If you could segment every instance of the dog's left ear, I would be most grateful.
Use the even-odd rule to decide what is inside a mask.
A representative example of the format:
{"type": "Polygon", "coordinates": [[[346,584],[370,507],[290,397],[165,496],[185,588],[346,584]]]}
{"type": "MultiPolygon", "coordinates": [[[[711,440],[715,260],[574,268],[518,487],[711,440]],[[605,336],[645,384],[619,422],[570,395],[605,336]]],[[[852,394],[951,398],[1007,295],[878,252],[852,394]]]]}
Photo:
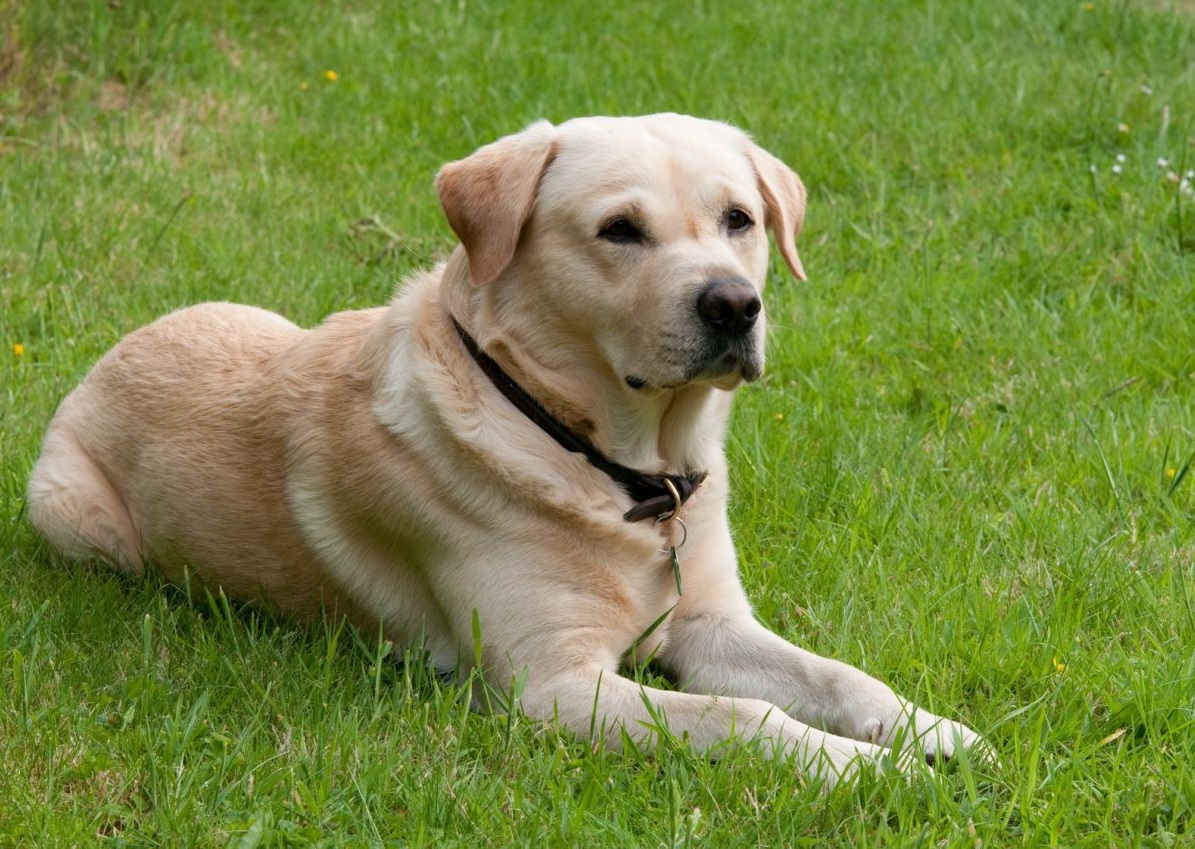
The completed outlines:
{"type": "Polygon", "coordinates": [[[757,175],[760,191],[767,208],[768,223],[772,230],[780,251],[793,276],[798,280],[806,281],[806,275],[796,250],[795,237],[800,231],[804,222],[806,206],[806,190],[799,178],[791,169],[776,157],[754,144],[749,144],[748,155],[757,175]]]}
{"type": "Polygon", "coordinates": [[[468,258],[470,275],[475,286],[485,285],[497,278],[513,258],[522,229],[533,208],[541,176],[551,160],[553,149],[553,126],[541,120],[521,132],[498,140],[481,148],[466,158],[444,165],[437,175],[436,184],[441,204],[450,225],[459,238],[468,258]]]}

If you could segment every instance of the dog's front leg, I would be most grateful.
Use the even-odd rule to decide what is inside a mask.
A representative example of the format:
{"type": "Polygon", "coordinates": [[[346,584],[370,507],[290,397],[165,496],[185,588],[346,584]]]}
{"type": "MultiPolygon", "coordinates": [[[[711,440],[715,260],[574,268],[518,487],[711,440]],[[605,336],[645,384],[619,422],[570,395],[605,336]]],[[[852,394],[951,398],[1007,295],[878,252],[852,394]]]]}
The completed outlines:
{"type": "Polygon", "coordinates": [[[681,687],[689,691],[761,699],[782,706],[790,715],[812,726],[845,737],[889,747],[898,742],[919,746],[928,762],[951,757],[959,747],[987,749],[981,738],[968,727],[918,708],[897,695],[890,687],[848,664],[818,656],[786,642],[756,621],[736,580],[707,585],[708,591],[683,597],[669,625],[669,639],[659,659],[675,674],[681,687]]]}
{"type": "Polygon", "coordinates": [[[876,762],[886,750],[870,743],[832,735],[801,722],[765,700],[669,691],[644,686],[594,663],[576,667],[565,673],[540,677],[533,669],[519,704],[527,715],[556,720],[576,735],[617,748],[624,732],[639,744],[653,745],[663,733],[683,740],[698,750],[712,755],[745,742],[757,742],[766,754],[791,760],[808,775],[824,780],[828,785],[854,773],[862,762],[876,762]]]}

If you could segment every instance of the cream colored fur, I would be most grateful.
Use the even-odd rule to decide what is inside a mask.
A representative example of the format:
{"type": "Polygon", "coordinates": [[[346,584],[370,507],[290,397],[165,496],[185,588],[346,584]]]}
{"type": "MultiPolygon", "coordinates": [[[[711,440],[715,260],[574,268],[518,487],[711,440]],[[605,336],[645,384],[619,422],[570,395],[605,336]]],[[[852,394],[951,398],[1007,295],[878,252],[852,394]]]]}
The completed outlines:
{"type": "Polygon", "coordinates": [[[525,674],[520,707],[534,717],[554,717],[579,735],[652,737],[660,720],[704,750],[756,737],[800,768],[833,781],[904,737],[935,758],[980,741],[968,728],[917,709],[865,673],[794,647],[757,623],[741,587],[726,512],[727,472],[722,446],[733,389],[763,370],[764,317],[730,348],[720,349],[694,305],[711,279],[742,279],[761,292],[768,267],[768,228],[793,275],[804,276],[794,243],[805,211],[805,190],[793,172],[733,127],[678,115],[542,122],[444,167],[437,181],[442,205],[462,244],[444,265],[410,279],[388,307],[337,314],[310,331],[257,308],[214,302],[178,311],[128,336],[101,360],[54,416],[29,486],[29,516],[49,541],[70,558],[102,558],[133,574],[150,562],[174,581],[190,581],[309,620],[331,611],[403,644],[423,639],[436,665],[466,671],[474,661],[473,616],[481,623],[483,677],[500,691],[525,674]],[[551,440],[495,390],[455,335],[452,315],[549,411],[616,461],[644,471],[710,472],[682,513],[688,536],[679,550],[684,592],[678,597],[667,552],[682,534],[678,523],[624,522],[629,499],[613,481],[551,440]],[[621,657],[653,621],[676,607],[642,647],[676,677],[677,691],[646,688],[619,674],[621,657]],[[620,217],[636,226],[642,240],[613,240],[605,228],[620,217]],[[751,226],[731,228],[730,210],[745,213],[751,226]]]}

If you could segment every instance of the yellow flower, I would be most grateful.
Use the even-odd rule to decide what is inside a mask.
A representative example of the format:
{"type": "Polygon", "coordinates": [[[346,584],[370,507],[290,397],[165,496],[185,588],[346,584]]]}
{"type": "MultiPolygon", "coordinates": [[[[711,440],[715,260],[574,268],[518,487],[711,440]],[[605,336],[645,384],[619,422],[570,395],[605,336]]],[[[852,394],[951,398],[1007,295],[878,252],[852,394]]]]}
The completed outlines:
{"type": "Polygon", "coordinates": [[[339,77],[338,73],[334,70],[330,69],[324,72],[325,78],[330,82],[335,82],[339,77]]]}
{"type": "Polygon", "coordinates": [[[23,344],[19,343],[13,343],[12,348],[13,354],[18,357],[23,356],[25,352],[25,348],[23,344]]]}
{"type": "Polygon", "coordinates": [[[1174,478],[1178,471],[1174,468],[1167,468],[1165,471],[1165,476],[1168,478],[1174,478]]]}
{"type": "Polygon", "coordinates": [[[1057,656],[1054,656],[1053,660],[1053,664],[1057,674],[1061,674],[1065,672],[1066,666],[1065,662],[1061,662],[1057,656]]]}

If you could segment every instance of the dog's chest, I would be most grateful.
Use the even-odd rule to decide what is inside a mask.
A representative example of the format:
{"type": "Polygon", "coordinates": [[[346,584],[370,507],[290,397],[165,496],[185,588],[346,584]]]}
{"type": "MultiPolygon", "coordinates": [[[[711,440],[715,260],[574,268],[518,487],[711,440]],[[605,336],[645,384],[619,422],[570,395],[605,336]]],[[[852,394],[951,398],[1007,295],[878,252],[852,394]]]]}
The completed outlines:
{"type": "Polygon", "coordinates": [[[659,652],[667,641],[669,621],[683,593],[684,579],[682,550],[684,540],[668,530],[661,529],[661,541],[630,581],[628,588],[633,599],[632,613],[621,630],[619,648],[625,662],[636,663],[646,662],[659,652]]]}

